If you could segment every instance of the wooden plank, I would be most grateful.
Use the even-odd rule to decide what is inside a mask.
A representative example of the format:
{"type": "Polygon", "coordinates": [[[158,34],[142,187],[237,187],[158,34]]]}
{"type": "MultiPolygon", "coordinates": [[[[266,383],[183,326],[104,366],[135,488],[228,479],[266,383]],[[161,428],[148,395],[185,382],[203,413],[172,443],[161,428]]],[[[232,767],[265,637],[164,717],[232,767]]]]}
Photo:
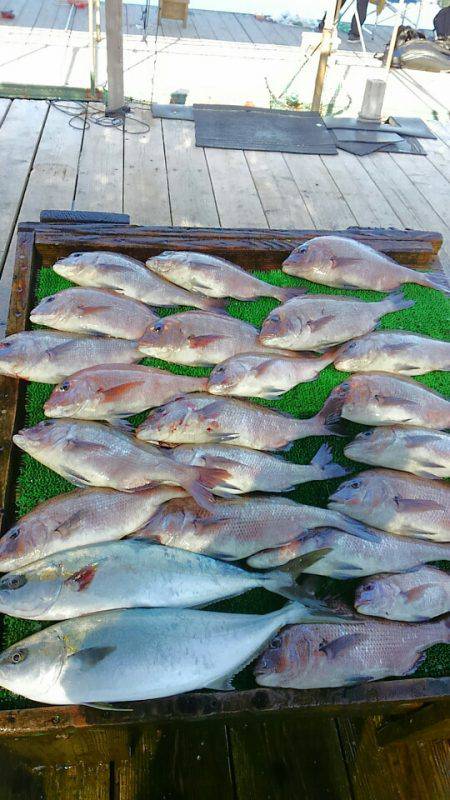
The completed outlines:
{"type": "Polygon", "coordinates": [[[190,226],[217,226],[219,222],[214,196],[205,156],[204,149],[194,147],[195,137],[194,124],[186,121],[172,120],[163,120],[163,132],[167,166],[167,170],[173,225],[190,226]]]}
{"type": "Polygon", "coordinates": [[[111,784],[111,767],[109,763],[93,765],[88,765],[81,763],[71,766],[61,765],[57,767],[49,767],[43,771],[43,800],[81,800],[110,800],[111,796],[110,788],[111,784]]]}
{"type": "Polygon", "coordinates": [[[2,800],[34,800],[38,798],[44,800],[43,792],[42,771],[37,770],[33,773],[28,770],[25,766],[12,759],[9,751],[1,748],[0,753],[1,789],[1,794],[2,800]]]}
{"type": "Polygon", "coordinates": [[[51,728],[44,735],[2,740],[0,744],[4,751],[8,753],[11,761],[25,764],[30,769],[61,765],[75,765],[81,762],[88,764],[109,763],[116,760],[123,760],[128,758],[134,737],[132,728],[123,728],[119,725],[113,730],[98,728],[86,730],[75,729],[60,737],[55,737],[51,728]]]}
{"type": "Polygon", "coordinates": [[[284,154],[284,158],[303,198],[309,213],[317,228],[344,228],[350,225],[356,224],[356,217],[352,212],[343,193],[333,180],[328,170],[318,155],[284,154]]]}
{"type": "Polygon", "coordinates": [[[136,106],[133,110],[133,115],[150,126],[150,130],[146,133],[138,134],[125,133],[124,148],[124,211],[130,215],[132,224],[161,225],[171,225],[171,218],[162,129],[162,120],[153,118],[150,111],[136,106]]]}
{"type": "Polygon", "coordinates": [[[243,151],[236,150],[230,151],[212,148],[206,148],[205,153],[213,186],[220,222],[225,227],[246,227],[250,226],[266,228],[268,223],[243,151]]]}
{"type": "Polygon", "coordinates": [[[246,156],[255,185],[270,228],[314,228],[314,223],[284,158],[281,153],[256,151],[247,151],[246,156]]]}
{"type": "Polygon", "coordinates": [[[7,98],[0,98],[0,127],[1,127],[11,105],[12,101],[7,98]]]}
{"type": "Polygon", "coordinates": [[[423,741],[450,740],[450,707],[448,703],[441,703],[422,707],[414,713],[410,713],[385,719],[377,729],[376,734],[377,744],[381,746],[395,745],[400,741],[407,741],[416,740],[423,741]]]}
{"type": "MultiPolygon", "coordinates": [[[[123,129],[92,124],[85,132],[79,165],[78,180],[74,205],[74,209],[81,210],[121,212],[123,208],[122,201],[123,174],[123,129]]],[[[103,110],[99,105],[91,105],[91,110],[103,110]]]]}
{"type": "Polygon", "coordinates": [[[147,800],[161,800],[161,798],[183,798],[183,800],[218,800],[233,800],[234,794],[229,761],[225,726],[221,723],[199,723],[192,725],[180,727],[171,726],[163,729],[149,728],[145,729],[135,744],[131,758],[123,762],[117,762],[115,766],[115,795],[122,800],[135,800],[141,796],[147,800]]]}
{"type": "Polygon", "coordinates": [[[450,206],[450,184],[440,172],[428,159],[421,156],[403,156],[391,154],[395,162],[411,180],[418,190],[428,201],[442,220],[445,226],[448,224],[448,214],[450,206]]]}
{"type": "Polygon", "coordinates": [[[307,800],[322,800],[328,797],[334,800],[348,800],[350,795],[348,782],[335,723],[333,719],[300,720],[292,719],[287,722],[276,720],[261,723],[231,724],[229,730],[232,764],[238,798],[275,798],[279,800],[291,800],[298,797],[307,800]]]}
{"type": "Polygon", "coordinates": [[[376,718],[351,720],[343,718],[337,721],[344,755],[351,783],[354,800],[379,800],[386,798],[390,800],[412,800],[412,798],[429,798],[433,800],[446,800],[450,792],[449,748],[448,742],[422,744],[417,742],[409,743],[398,742],[394,748],[379,748],[376,742],[376,718]]]}
{"type": "Polygon", "coordinates": [[[358,157],[340,150],[338,156],[322,156],[322,160],[339,189],[345,197],[346,201],[359,225],[378,225],[386,227],[401,225],[401,222],[395,211],[393,206],[368,176],[358,157]]]}
{"type": "Polygon", "coordinates": [[[0,195],[0,271],[2,270],[24,191],[48,109],[47,103],[40,101],[14,100],[0,129],[0,150],[3,156],[0,162],[0,185],[2,189],[0,195]]]}
{"type": "Polygon", "coordinates": [[[122,23],[123,19],[122,6],[122,0],[106,0],[105,7],[106,45],[107,51],[108,111],[113,112],[122,109],[124,105],[124,86],[123,63],[123,44],[122,23]]]}

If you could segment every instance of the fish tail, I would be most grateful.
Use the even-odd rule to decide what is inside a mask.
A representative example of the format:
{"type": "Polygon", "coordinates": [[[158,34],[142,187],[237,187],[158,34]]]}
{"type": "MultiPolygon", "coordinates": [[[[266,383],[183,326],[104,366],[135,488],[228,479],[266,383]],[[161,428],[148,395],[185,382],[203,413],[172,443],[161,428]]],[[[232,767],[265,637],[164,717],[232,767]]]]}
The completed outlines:
{"type": "MultiPolygon", "coordinates": [[[[205,310],[213,311],[217,313],[222,313],[227,314],[226,309],[228,302],[228,298],[218,298],[205,296],[201,295],[201,301],[199,298],[199,307],[205,310]]],[[[200,298],[200,294],[198,297],[200,298]]]]}
{"type": "Polygon", "coordinates": [[[331,448],[328,443],[324,443],[319,449],[311,461],[311,465],[317,467],[321,480],[332,478],[341,477],[349,473],[349,470],[334,462],[331,448]]]}
{"type": "Polygon", "coordinates": [[[190,466],[187,480],[182,484],[201,507],[208,509],[214,504],[214,499],[211,490],[219,484],[223,484],[230,477],[230,473],[224,469],[201,467],[193,469],[190,466]]]}
{"type": "Polygon", "coordinates": [[[444,272],[440,267],[428,273],[422,273],[421,277],[421,281],[416,281],[422,285],[430,287],[442,292],[446,297],[450,296],[450,284],[448,279],[444,272]]]}
{"type": "Polygon", "coordinates": [[[400,289],[390,294],[381,302],[384,308],[383,313],[387,313],[409,308],[415,305],[415,301],[411,300],[407,300],[404,296],[403,291],[400,289]]]}
{"type": "Polygon", "coordinates": [[[338,624],[344,622],[355,621],[353,617],[339,615],[319,601],[302,594],[301,600],[292,602],[282,608],[278,613],[284,621],[282,624],[309,623],[325,623],[338,624]]]}
{"type": "Polygon", "coordinates": [[[324,404],[320,412],[310,420],[311,426],[311,435],[329,435],[344,436],[346,430],[341,418],[341,414],[345,399],[340,392],[333,390],[324,404]]]}
{"type": "Polygon", "coordinates": [[[289,300],[302,295],[306,294],[307,290],[301,287],[281,287],[273,286],[272,288],[273,290],[271,296],[283,303],[289,300]]]}
{"type": "Polygon", "coordinates": [[[337,345],[337,346],[330,348],[322,354],[318,360],[323,364],[323,368],[333,363],[338,355],[340,350],[341,350],[342,346],[341,344],[337,345]]]}

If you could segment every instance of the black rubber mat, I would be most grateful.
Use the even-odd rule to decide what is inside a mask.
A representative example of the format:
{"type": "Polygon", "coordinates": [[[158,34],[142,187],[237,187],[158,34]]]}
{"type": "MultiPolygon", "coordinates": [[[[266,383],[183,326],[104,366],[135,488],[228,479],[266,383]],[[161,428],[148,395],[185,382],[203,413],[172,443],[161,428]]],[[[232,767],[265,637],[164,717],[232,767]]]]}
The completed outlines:
{"type": "Polygon", "coordinates": [[[343,142],[350,142],[384,144],[401,141],[401,137],[396,133],[388,131],[382,131],[372,130],[368,131],[364,130],[344,129],[333,129],[333,133],[338,143],[343,142]]]}
{"type": "Polygon", "coordinates": [[[339,149],[349,152],[355,155],[362,156],[377,152],[385,152],[420,155],[426,155],[426,152],[418,140],[413,137],[400,138],[400,136],[398,141],[384,143],[380,142],[348,141],[338,141],[337,145],[339,149]]]}
{"type": "Polygon", "coordinates": [[[196,146],[230,149],[241,149],[311,154],[336,155],[337,150],[334,138],[320,115],[312,112],[281,111],[250,107],[194,104],[194,113],[196,140],[196,146]]]}
{"type": "Polygon", "coordinates": [[[154,118],[174,119],[178,119],[192,121],[194,120],[193,109],[194,107],[180,104],[160,104],[152,103],[152,114],[154,118]]]}
{"type": "Polygon", "coordinates": [[[330,129],[377,131],[381,132],[385,131],[399,134],[403,136],[409,136],[432,139],[437,138],[428,127],[424,121],[419,118],[397,117],[389,117],[385,123],[377,123],[367,122],[354,118],[332,116],[328,116],[324,118],[325,125],[330,129]]]}

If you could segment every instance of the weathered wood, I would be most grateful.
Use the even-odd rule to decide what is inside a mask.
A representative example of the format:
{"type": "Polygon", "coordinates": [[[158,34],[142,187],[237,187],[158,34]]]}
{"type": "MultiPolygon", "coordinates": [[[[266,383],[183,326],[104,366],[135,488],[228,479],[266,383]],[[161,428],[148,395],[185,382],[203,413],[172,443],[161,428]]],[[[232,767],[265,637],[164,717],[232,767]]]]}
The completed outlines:
{"type": "Polygon", "coordinates": [[[0,794],[2,800],[39,800],[44,799],[43,790],[43,776],[41,770],[36,770],[32,772],[23,764],[16,759],[11,758],[10,752],[2,747],[0,747],[0,777],[1,775],[0,794]]]}
{"type": "Polygon", "coordinates": [[[124,148],[124,209],[130,216],[133,224],[164,225],[171,225],[170,204],[167,177],[165,167],[165,158],[161,119],[154,119],[149,109],[135,108],[132,115],[150,126],[149,131],[142,133],[125,133],[124,148]]]}
{"type": "Polygon", "coordinates": [[[234,779],[238,798],[272,798],[276,800],[292,800],[297,797],[306,800],[323,800],[328,797],[337,800],[349,800],[349,786],[335,723],[330,717],[325,719],[303,720],[292,719],[288,721],[273,720],[243,724],[236,723],[228,726],[234,779]]]}
{"type": "Polygon", "coordinates": [[[42,776],[42,795],[30,796],[30,800],[34,800],[41,797],[45,800],[111,800],[111,777],[112,767],[110,763],[89,764],[79,763],[73,766],[68,766],[64,764],[44,770],[42,776]]]}
{"type": "Polygon", "coordinates": [[[147,800],[161,800],[161,798],[181,798],[185,800],[217,800],[233,800],[234,793],[227,746],[226,730],[223,723],[199,723],[194,725],[185,726],[169,726],[162,728],[146,727],[136,741],[130,759],[123,762],[116,762],[114,772],[116,796],[122,800],[135,800],[141,797],[147,800]]]}
{"type": "Polygon", "coordinates": [[[205,152],[221,225],[228,227],[245,227],[250,226],[267,228],[267,220],[243,151],[235,150],[229,151],[206,147],[205,152]],[[233,192],[230,193],[230,173],[233,177],[233,192]]]}
{"type": "Polygon", "coordinates": [[[376,742],[376,726],[379,720],[375,719],[343,719],[337,721],[344,756],[351,783],[352,797],[355,800],[418,800],[425,798],[432,800],[447,800],[450,793],[449,746],[448,742],[430,743],[424,746],[417,742],[405,743],[400,742],[393,748],[379,748],[376,742]]]}
{"type": "Polygon", "coordinates": [[[382,724],[377,728],[376,737],[378,745],[383,746],[395,744],[399,741],[416,740],[424,741],[450,739],[450,703],[442,703],[426,705],[413,712],[383,720],[382,724]]]}
{"type": "MultiPolygon", "coordinates": [[[[91,211],[101,211],[122,212],[123,172],[123,130],[114,126],[108,127],[92,124],[90,128],[85,130],[78,172],[78,179],[74,204],[75,209],[91,211]]],[[[89,110],[102,112],[102,106],[91,104],[89,110]]]]}
{"type": "MultiPolygon", "coordinates": [[[[246,268],[271,269],[278,268],[296,246],[319,234],[338,233],[351,236],[404,263],[425,268],[439,250],[442,243],[442,234],[416,231],[400,231],[393,229],[365,229],[351,228],[339,231],[308,231],[243,229],[185,228],[154,228],[94,225],[90,226],[78,225],[74,228],[62,225],[42,226],[36,225],[37,244],[46,264],[54,263],[57,258],[77,250],[90,249],[108,249],[127,253],[141,259],[164,250],[199,250],[228,258],[246,268]]],[[[35,230],[34,222],[22,229],[35,230]]]]}
{"type": "Polygon", "coordinates": [[[449,678],[428,678],[424,679],[405,679],[364,684],[349,688],[312,690],[270,689],[263,688],[225,693],[202,691],[137,703],[128,703],[129,711],[103,711],[89,707],[75,706],[56,706],[0,712],[0,736],[24,736],[52,731],[59,734],[67,730],[99,727],[134,726],[165,721],[206,721],[216,719],[250,718],[285,713],[287,717],[299,714],[307,716],[319,714],[336,716],[340,714],[347,715],[382,714],[411,709],[449,696],[449,678]]]}
{"type": "Polygon", "coordinates": [[[106,31],[107,63],[108,85],[108,98],[107,113],[113,114],[120,111],[124,106],[123,50],[123,35],[122,31],[123,25],[122,0],[105,0],[106,31]]]}
{"type": "Polygon", "coordinates": [[[114,760],[124,760],[129,757],[135,737],[131,727],[118,727],[112,728],[72,729],[56,735],[51,729],[49,733],[37,736],[1,738],[1,746],[5,754],[9,754],[11,761],[22,763],[32,769],[38,766],[51,766],[61,764],[76,764],[81,761],[86,764],[107,763],[114,760]]]}

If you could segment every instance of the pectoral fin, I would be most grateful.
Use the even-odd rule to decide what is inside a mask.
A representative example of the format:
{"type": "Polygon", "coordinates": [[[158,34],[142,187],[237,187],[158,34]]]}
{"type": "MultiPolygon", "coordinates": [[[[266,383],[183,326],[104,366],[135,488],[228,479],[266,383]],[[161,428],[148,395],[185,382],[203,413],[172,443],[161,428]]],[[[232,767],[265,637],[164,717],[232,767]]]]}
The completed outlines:
{"type": "Polygon", "coordinates": [[[131,391],[143,386],[145,381],[130,381],[128,382],[122,383],[108,389],[101,388],[97,389],[97,394],[101,394],[104,399],[111,402],[120,399],[131,391]]]}
{"type": "Polygon", "coordinates": [[[374,398],[380,406],[388,408],[389,407],[399,408],[400,406],[415,409],[419,405],[416,401],[410,400],[400,399],[399,397],[391,396],[374,395],[374,398]]]}
{"type": "Polygon", "coordinates": [[[359,642],[363,641],[366,635],[362,633],[352,633],[354,634],[345,635],[338,638],[319,647],[320,651],[325,653],[328,658],[333,659],[345,650],[352,647],[359,642]]]}
{"type": "Polygon", "coordinates": [[[188,336],[189,346],[193,349],[205,347],[209,345],[229,337],[223,335],[217,334],[206,334],[208,335],[188,336]]]}
{"type": "Polygon", "coordinates": [[[115,706],[105,703],[83,703],[79,705],[82,705],[91,708],[97,709],[105,711],[116,712],[132,712],[135,710],[131,708],[126,708],[115,706]]]}
{"type": "Polygon", "coordinates": [[[307,324],[311,331],[311,332],[315,332],[319,330],[334,320],[335,320],[335,315],[329,315],[328,316],[324,316],[316,320],[308,320],[307,324]]]}
{"type": "Polygon", "coordinates": [[[401,593],[405,598],[407,602],[414,602],[422,598],[425,594],[428,588],[430,588],[430,583],[425,585],[417,586],[407,591],[404,591],[401,593]]]}
{"type": "Polygon", "coordinates": [[[431,444],[435,444],[436,440],[436,436],[431,434],[430,435],[422,434],[424,435],[413,434],[409,434],[403,437],[403,442],[405,447],[412,447],[431,444]]]}
{"type": "Polygon", "coordinates": [[[407,513],[418,513],[436,510],[444,510],[444,506],[436,501],[426,499],[412,498],[403,498],[396,495],[393,499],[399,511],[407,513]]]}
{"type": "Polygon", "coordinates": [[[206,688],[221,691],[235,691],[235,688],[232,683],[233,675],[229,676],[224,676],[209,684],[206,688]]]}
{"type": "Polygon", "coordinates": [[[333,268],[343,268],[349,266],[361,265],[361,258],[343,257],[332,256],[331,260],[333,268]]]}
{"type": "Polygon", "coordinates": [[[55,527],[54,532],[62,536],[69,536],[77,528],[78,524],[84,517],[84,511],[78,511],[63,522],[56,528],[55,527]]]}
{"type": "Polygon", "coordinates": [[[83,306],[81,305],[77,307],[77,311],[83,316],[87,316],[98,313],[104,311],[111,310],[111,306],[83,306]]]}
{"type": "Polygon", "coordinates": [[[77,663],[80,667],[87,668],[92,668],[105,659],[109,655],[116,650],[116,646],[105,646],[103,647],[91,647],[80,650],[68,656],[71,659],[77,663]]]}

